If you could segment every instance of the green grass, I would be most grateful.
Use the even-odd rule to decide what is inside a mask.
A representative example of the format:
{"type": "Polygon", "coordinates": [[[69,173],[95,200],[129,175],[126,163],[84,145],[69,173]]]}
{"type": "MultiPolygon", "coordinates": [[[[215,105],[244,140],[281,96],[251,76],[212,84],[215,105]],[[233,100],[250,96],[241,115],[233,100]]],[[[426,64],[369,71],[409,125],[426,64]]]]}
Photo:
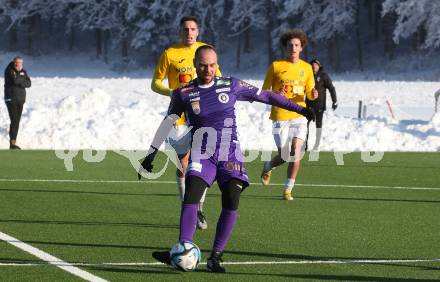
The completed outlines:
{"type": "MultiPolygon", "coordinates": [[[[239,218],[224,256],[225,261],[292,261],[389,259],[440,259],[440,153],[385,153],[383,160],[377,163],[363,163],[359,153],[344,155],[345,166],[337,166],[333,154],[321,153],[319,162],[311,162],[304,158],[297,183],[302,185],[295,186],[295,201],[287,202],[281,200],[282,186],[251,185],[243,194],[240,203],[239,218]],[[435,189],[393,189],[385,187],[426,187],[435,189]],[[377,187],[348,187],[344,185],[360,185],[377,187]],[[310,184],[331,184],[336,186],[315,186],[310,184]]],[[[8,234],[68,262],[100,263],[107,262],[153,262],[151,251],[167,249],[177,240],[180,205],[176,184],[141,182],[31,182],[18,179],[136,180],[136,173],[127,158],[109,152],[101,163],[87,163],[82,158],[82,151],[74,160],[74,172],[67,172],[63,163],[52,151],[0,151],[0,231],[8,234]]],[[[438,281],[440,277],[440,261],[435,262],[358,264],[226,265],[228,274],[220,275],[206,273],[202,264],[195,273],[180,273],[166,266],[121,266],[101,265],[80,267],[88,272],[111,281],[273,281],[277,280],[340,281],[438,281]]],[[[81,281],[76,277],[53,266],[0,266],[0,281],[81,281]]],[[[208,193],[205,209],[210,227],[205,231],[197,231],[194,240],[202,250],[204,262],[212,245],[217,218],[220,212],[220,195],[216,184],[208,193]]],[[[0,263],[37,263],[42,261],[0,240],[0,263]]],[[[255,161],[247,165],[251,181],[258,182],[262,161],[255,161]]],[[[284,183],[286,165],[273,172],[272,183],[284,183]]],[[[174,170],[170,167],[159,180],[173,181],[174,170]]],[[[162,154],[156,165],[158,169],[164,162],[162,154]]]]}

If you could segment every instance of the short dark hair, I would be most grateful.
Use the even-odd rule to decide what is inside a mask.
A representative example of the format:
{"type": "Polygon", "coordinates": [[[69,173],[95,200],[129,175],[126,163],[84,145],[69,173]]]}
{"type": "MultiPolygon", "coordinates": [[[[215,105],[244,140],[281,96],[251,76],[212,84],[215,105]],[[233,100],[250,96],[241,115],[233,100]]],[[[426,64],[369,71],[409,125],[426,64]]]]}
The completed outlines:
{"type": "Polygon", "coordinates": [[[181,28],[182,26],[184,23],[184,22],[188,21],[192,21],[196,23],[198,27],[199,24],[197,18],[194,16],[185,16],[181,18],[180,23],[181,28]]]}
{"type": "Polygon", "coordinates": [[[214,46],[210,45],[203,45],[197,48],[195,53],[194,60],[197,60],[201,52],[205,50],[211,50],[215,52],[216,54],[217,52],[214,46]]]}
{"type": "Polygon", "coordinates": [[[300,40],[302,49],[303,48],[305,48],[308,42],[307,36],[304,31],[303,31],[299,29],[292,29],[294,30],[289,30],[283,33],[280,38],[280,42],[283,47],[285,47],[287,46],[287,42],[294,38],[296,38],[300,40]]]}
{"type": "Polygon", "coordinates": [[[310,62],[310,64],[316,63],[319,67],[321,67],[321,63],[320,62],[317,58],[313,58],[310,62]]]}

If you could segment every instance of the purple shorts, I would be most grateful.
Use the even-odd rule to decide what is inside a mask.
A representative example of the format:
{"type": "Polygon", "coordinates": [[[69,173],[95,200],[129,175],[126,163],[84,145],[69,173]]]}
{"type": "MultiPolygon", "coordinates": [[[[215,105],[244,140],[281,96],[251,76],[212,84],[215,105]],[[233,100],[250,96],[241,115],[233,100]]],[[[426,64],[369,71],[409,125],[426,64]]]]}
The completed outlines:
{"type": "Polygon", "coordinates": [[[243,189],[249,185],[249,181],[243,161],[243,156],[238,146],[237,147],[237,152],[235,152],[235,147],[231,149],[227,157],[219,158],[219,154],[218,149],[210,158],[202,158],[195,160],[191,154],[188,166],[186,176],[196,176],[202,179],[207,183],[209,187],[217,180],[220,185],[228,181],[232,178],[238,179],[243,182],[243,189]]]}

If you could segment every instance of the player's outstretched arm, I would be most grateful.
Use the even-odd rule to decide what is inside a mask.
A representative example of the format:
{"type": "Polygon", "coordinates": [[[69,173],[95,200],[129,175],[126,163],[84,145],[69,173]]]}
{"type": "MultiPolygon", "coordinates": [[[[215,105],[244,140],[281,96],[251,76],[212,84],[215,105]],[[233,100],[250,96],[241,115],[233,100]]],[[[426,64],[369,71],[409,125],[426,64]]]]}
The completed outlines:
{"type": "Polygon", "coordinates": [[[167,115],[160,125],[156,132],[152,142],[146,156],[141,165],[138,172],[138,179],[140,180],[143,174],[141,173],[152,172],[154,159],[158,151],[158,149],[165,140],[169,134],[172,128],[175,121],[179,119],[179,116],[175,114],[170,114],[172,115],[167,115]]]}
{"type": "Polygon", "coordinates": [[[282,108],[287,110],[296,112],[304,116],[309,120],[315,120],[315,114],[312,109],[305,108],[290,100],[281,95],[268,91],[262,90],[259,94],[255,96],[254,100],[263,103],[282,108]]]}

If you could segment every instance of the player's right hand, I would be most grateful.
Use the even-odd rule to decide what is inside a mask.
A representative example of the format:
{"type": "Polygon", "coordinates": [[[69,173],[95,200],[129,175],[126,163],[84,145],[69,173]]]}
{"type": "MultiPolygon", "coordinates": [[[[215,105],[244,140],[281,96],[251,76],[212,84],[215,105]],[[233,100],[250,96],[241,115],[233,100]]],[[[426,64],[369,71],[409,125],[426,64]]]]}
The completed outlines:
{"type": "Polygon", "coordinates": [[[139,181],[142,177],[142,173],[141,175],[142,170],[144,170],[148,172],[152,172],[153,168],[153,163],[155,156],[157,152],[157,149],[152,146],[151,146],[146,156],[141,164],[141,166],[139,169],[138,173],[138,177],[139,181]]]}
{"type": "Polygon", "coordinates": [[[316,117],[316,115],[313,109],[311,108],[305,108],[299,113],[302,115],[307,118],[308,121],[315,121],[316,117]]]}

